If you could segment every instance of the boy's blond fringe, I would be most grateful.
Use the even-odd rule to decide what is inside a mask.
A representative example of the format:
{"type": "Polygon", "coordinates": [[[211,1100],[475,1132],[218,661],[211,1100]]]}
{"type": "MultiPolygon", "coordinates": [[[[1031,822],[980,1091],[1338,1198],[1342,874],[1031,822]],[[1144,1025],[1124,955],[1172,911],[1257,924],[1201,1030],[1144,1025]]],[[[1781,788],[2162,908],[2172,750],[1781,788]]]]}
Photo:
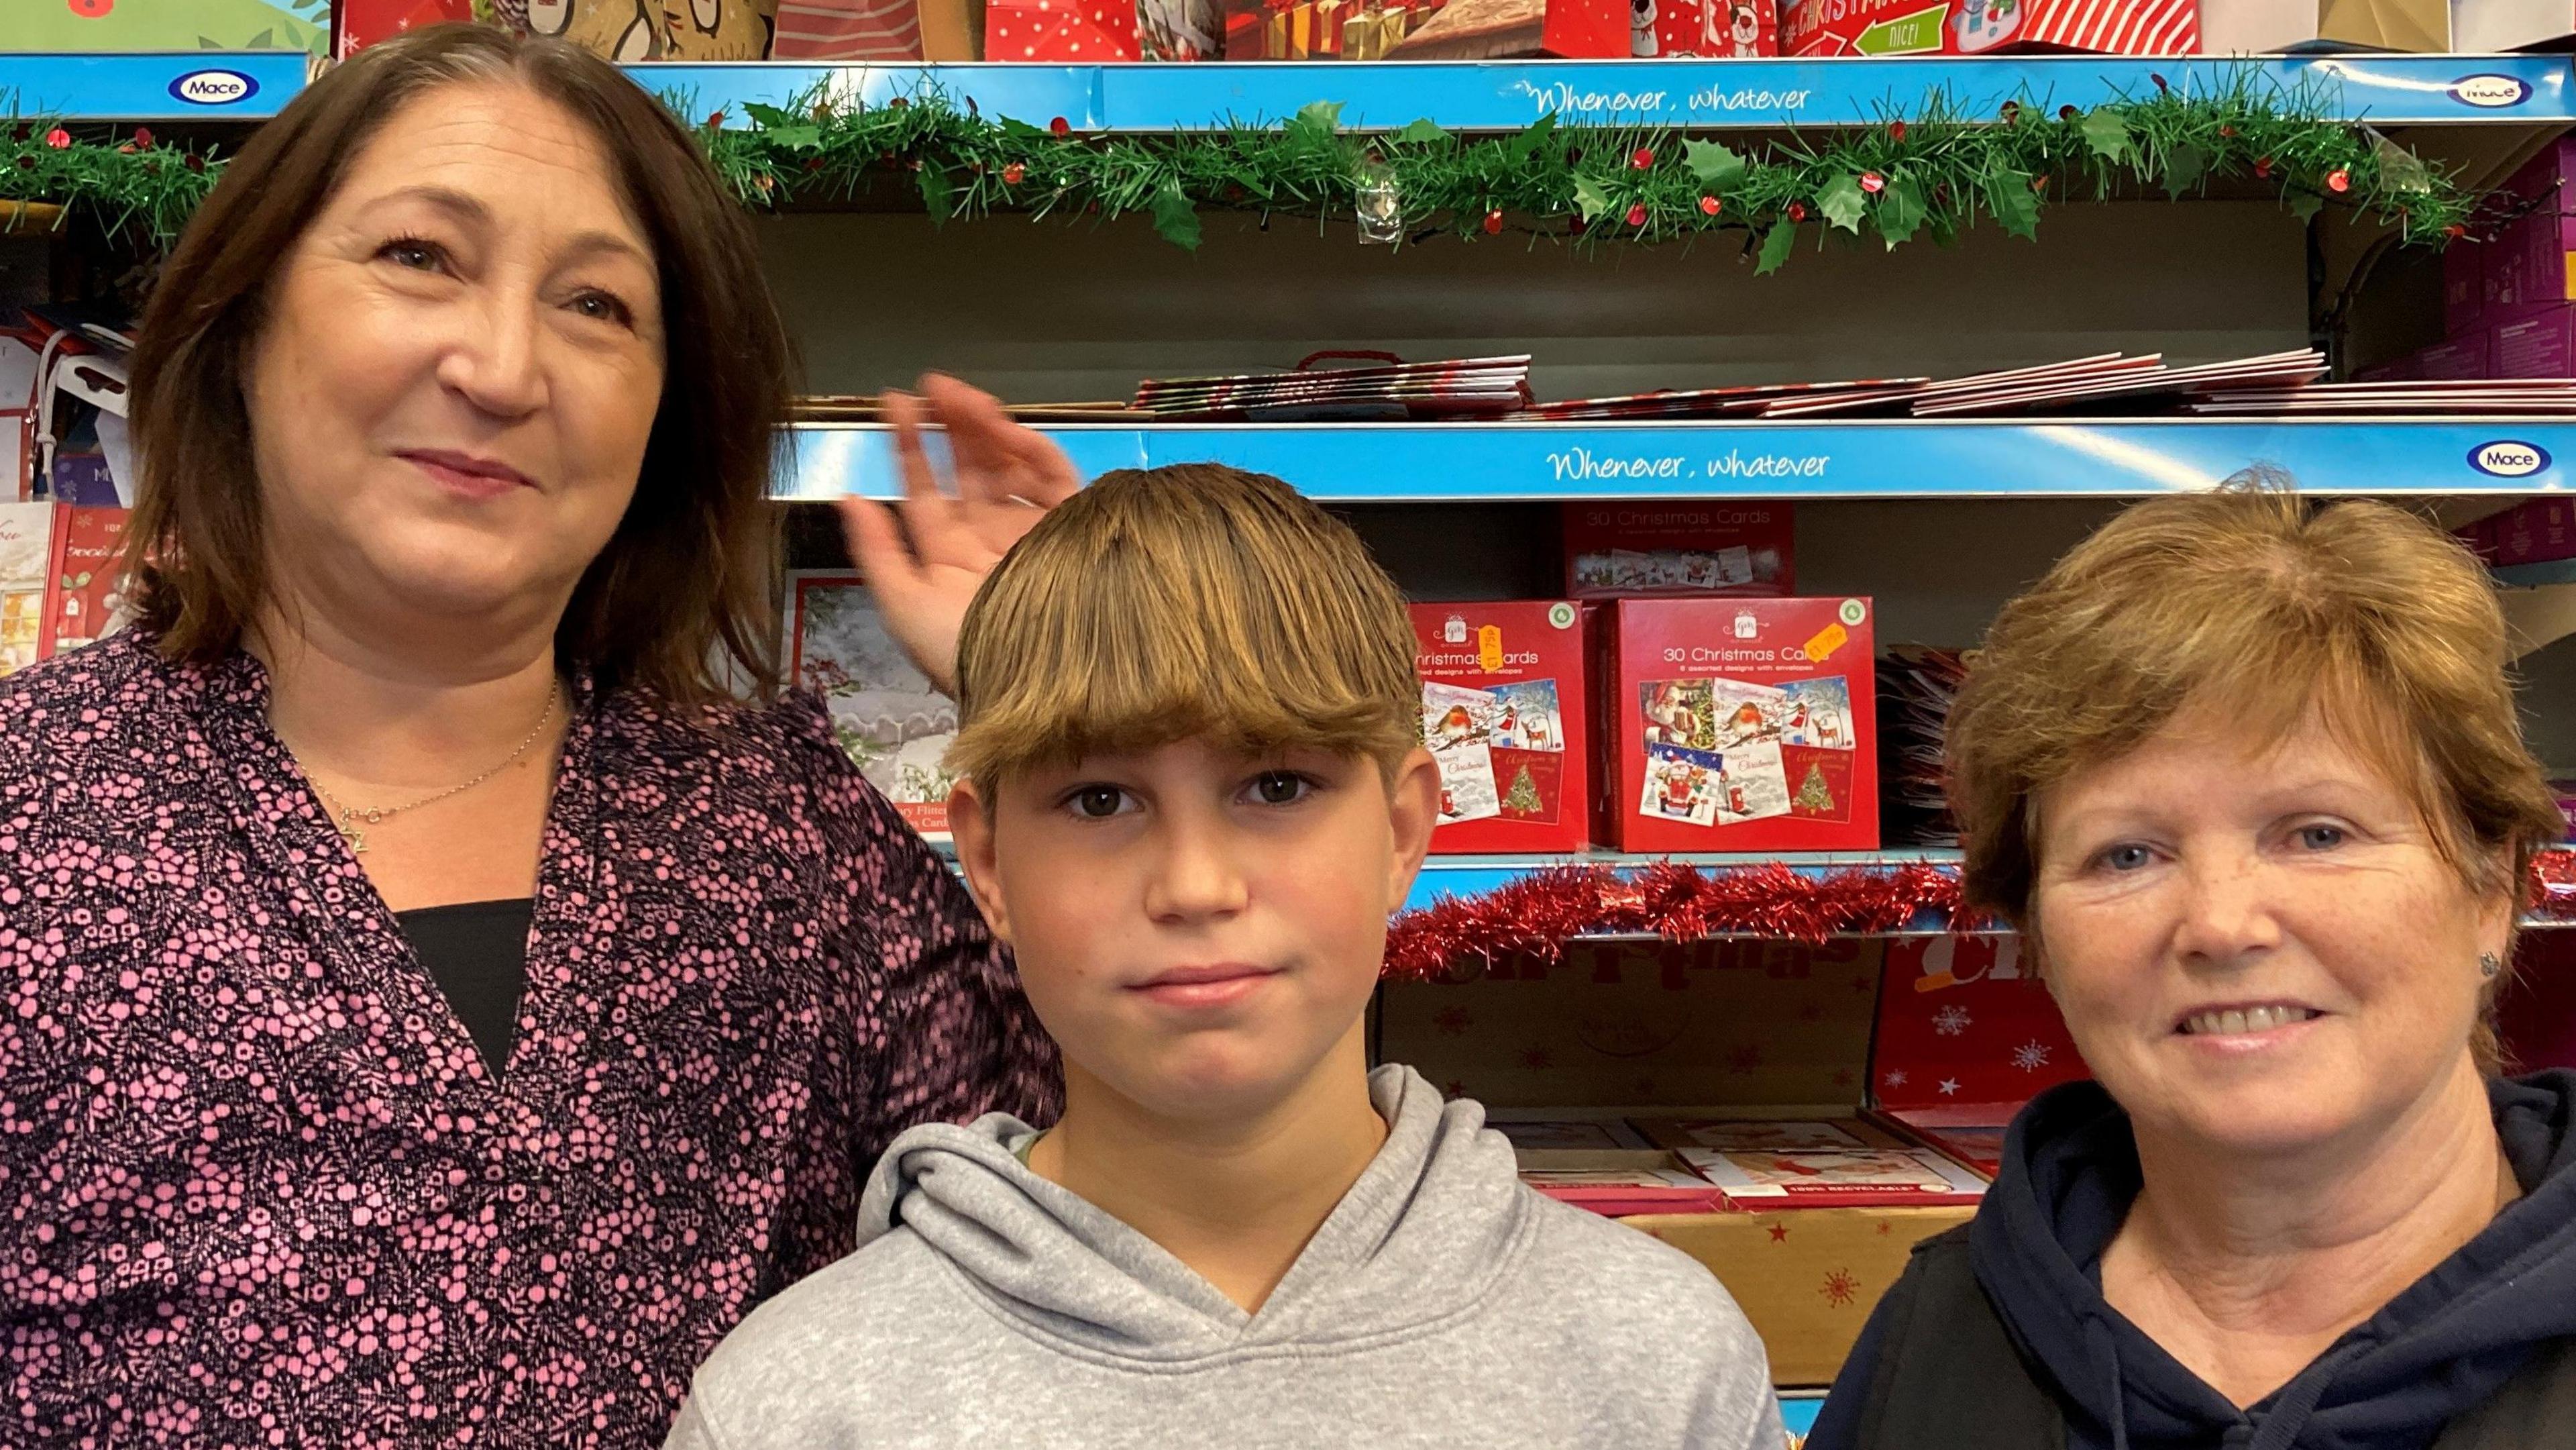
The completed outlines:
{"type": "Polygon", "coordinates": [[[1304,746],[1373,759],[1388,772],[1420,742],[1414,638],[1403,598],[1350,529],[1279,480],[1212,464],[1110,473],[1058,508],[1015,546],[980,589],[962,623],[957,668],[961,729],[947,756],[949,768],[987,788],[1030,769],[1201,737],[1252,753],[1304,746]]]}

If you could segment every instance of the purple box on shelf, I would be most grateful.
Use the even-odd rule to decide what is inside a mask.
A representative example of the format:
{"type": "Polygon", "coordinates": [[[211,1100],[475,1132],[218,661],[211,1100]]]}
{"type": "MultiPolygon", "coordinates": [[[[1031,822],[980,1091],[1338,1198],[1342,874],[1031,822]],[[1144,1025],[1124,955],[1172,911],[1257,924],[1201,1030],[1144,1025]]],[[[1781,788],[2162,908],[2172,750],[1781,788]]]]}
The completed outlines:
{"type": "Polygon", "coordinates": [[[2576,374],[2576,306],[2559,303],[2528,315],[2494,323],[2489,330],[2489,377],[2498,378],[2536,378],[2561,379],[2576,374]]]}
{"type": "Polygon", "coordinates": [[[2488,338],[2486,334],[2473,334],[2467,337],[2444,342],[2416,351],[2407,361],[2413,365],[2412,378],[2431,381],[2477,380],[2489,377],[2488,338]]]}
{"type": "Polygon", "coordinates": [[[2487,302],[2484,290],[2483,261],[2496,249],[2493,245],[2476,241],[2454,241],[2444,252],[2444,314],[2445,336],[2464,337],[2480,326],[2487,302]]]}
{"type": "Polygon", "coordinates": [[[2492,567],[2508,567],[2576,558],[2576,500],[2543,495],[2458,529],[2455,535],[2492,567]]]}
{"type": "MultiPolygon", "coordinates": [[[[2570,254],[2576,254],[2576,184],[2576,140],[2555,141],[2510,178],[2502,190],[2516,208],[2527,205],[2533,208],[2507,225],[2494,241],[2483,247],[2482,288],[2489,323],[2576,301],[2576,267],[2570,267],[2570,254]]],[[[2446,270],[2446,321],[2449,275],[2446,270]]]]}

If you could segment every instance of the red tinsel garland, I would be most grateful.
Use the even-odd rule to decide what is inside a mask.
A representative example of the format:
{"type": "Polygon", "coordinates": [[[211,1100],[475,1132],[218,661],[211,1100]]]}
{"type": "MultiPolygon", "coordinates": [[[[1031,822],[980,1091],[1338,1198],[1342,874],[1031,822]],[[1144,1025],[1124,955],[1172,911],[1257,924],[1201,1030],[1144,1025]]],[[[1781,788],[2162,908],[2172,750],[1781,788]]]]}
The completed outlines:
{"type": "MultiPolygon", "coordinates": [[[[1543,869],[1473,899],[1449,897],[1396,918],[1389,931],[1383,975],[1391,979],[1431,980],[1517,954],[1555,960],[1570,941],[1581,936],[1652,935],[1678,943],[1742,934],[1815,942],[1837,935],[1866,935],[1900,929],[1925,912],[1950,913],[1958,906],[1959,881],[1952,865],[1919,863],[1841,868],[1811,875],[1774,863],[1705,871],[1667,859],[1624,874],[1608,865],[1572,865],[1543,869]]],[[[2539,919],[2576,922],[2576,850],[2542,852],[2533,862],[2530,912],[2539,919]]]]}

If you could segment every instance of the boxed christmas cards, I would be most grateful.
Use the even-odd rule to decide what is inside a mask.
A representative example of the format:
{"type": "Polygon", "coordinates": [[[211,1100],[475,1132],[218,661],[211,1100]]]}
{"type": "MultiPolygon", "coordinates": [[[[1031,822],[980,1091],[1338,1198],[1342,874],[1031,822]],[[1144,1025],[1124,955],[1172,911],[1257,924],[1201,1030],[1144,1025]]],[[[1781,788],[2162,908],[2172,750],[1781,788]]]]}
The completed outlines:
{"type": "Polygon", "coordinates": [[[934,840],[947,839],[947,797],[955,779],[943,761],[957,729],[956,707],[913,666],[886,631],[861,575],[845,571],[801,571],[790,574],[788,613],[790,680],[823,696],[837,740],[866,777],[920,833],[934,840]]]}
{"type": "Polygon", "coordinates": [[[1570,503],[1564,508],[1563,531],[1569,595],[1578,598],[1666,595],[1783,596],[1794,592],[1791,504],[1782,503],[1642,501],[1614,503],[1570,503]]]}
{"type": "Polygon", "coordinates": [[[1772,600],[1625,599],[1608,608],[1603,628],[1604,736],[1612,758],[1605,775],[1609,843],[1626,852],[1716,852],[1874,849],[1879,846],[1872,604],[1867,598],[1772,600]]]}
{"type": "Polygon", "coordinates": [[[1715,1118],[1643,1120],[1635,1126],[1715,1185],[1731,1203],[1748,1207],[1843,1206],[1878,1203],[1909,1205],[1968,1203],[1981,1198],[1986,1182],[1974,1172],[1940,1154],[1857,1119],[1830,1121],[1715,1118]]]}
{"type": "Polygon", "coordinates": [[[1590,776],[1585,715],[1585,653],[1579,606],[1567,601],[1521,601],[1477,604],[1415,604],[1412,609],[1422,693],[1422,737],[1440,766],[1442,789],[1434,852],[1525,852],[1578,850],[1588,838],[1590,776]]]}

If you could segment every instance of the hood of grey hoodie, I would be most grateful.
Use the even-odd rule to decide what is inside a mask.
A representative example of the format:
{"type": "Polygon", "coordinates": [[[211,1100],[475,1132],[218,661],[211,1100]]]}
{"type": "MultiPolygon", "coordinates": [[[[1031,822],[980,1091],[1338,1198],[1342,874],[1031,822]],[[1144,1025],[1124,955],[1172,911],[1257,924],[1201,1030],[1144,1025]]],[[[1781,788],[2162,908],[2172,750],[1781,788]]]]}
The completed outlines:
{"type": "Polygon", "coordinates": [[[1371,1072],[1370,1097],[1390,1130],[1381,1149],[1306,1246],[1257,1315],[1249,1315],[1176,1257],[1122,1221],[1031,1171],[1015,1154],[1034,1131],[1008,1114],[990,1114],[969,1126],[929,1125],[904,1132],[879,1160],[863,1196],[858,1234],[861,1247],[903,1225],[950,1262],[1000,1307],[1038,1330],[1095,1353],[1164,1363],[1270,1343],[1345,1344],[1415,1327],[1471,1309],[1504,1273],[1532,1233],[1533,1216],[1508,1140],[1484,1126],[1483,1108],[1471,1101],[1450,1102],[1412,1069],[1390,1063],[1371,1072]]]}

